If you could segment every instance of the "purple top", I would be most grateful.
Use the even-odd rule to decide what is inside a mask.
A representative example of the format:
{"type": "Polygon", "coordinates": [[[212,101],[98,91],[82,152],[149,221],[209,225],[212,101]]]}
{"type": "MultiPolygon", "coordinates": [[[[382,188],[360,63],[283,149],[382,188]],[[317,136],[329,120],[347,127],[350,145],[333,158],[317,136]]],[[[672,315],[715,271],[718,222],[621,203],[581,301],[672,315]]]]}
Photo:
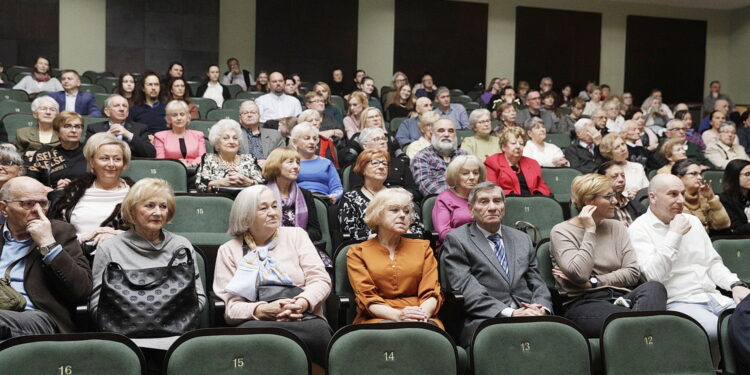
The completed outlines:
{"type": "Polygon", "coordinates": [[[448,232],[460,226],[474,221],[468,206],[468,200],[460,197],[449,188],[438,195],[435,204],[432,214],[433,223],[435,230],[439,235],[439,241],[443,241],[448,232]]]}

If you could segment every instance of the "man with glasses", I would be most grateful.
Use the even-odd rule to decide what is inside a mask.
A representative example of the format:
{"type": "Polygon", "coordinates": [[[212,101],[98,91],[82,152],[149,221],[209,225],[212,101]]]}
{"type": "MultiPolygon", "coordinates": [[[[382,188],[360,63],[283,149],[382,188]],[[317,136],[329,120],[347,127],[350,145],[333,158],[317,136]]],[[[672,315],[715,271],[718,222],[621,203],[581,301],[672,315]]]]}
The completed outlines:
{"type": "Polygon", "coordinates": [[[252,101],[245,101],[240,105],[239,112],[239,122],[247,139],[247,144],[248,150],[240,150],[252,154],[258,161],[259,165],[263,166],[268,155],[275,149],[279,147],[284,147],[284,140],[279,132],[273,129],[262,128],[259,123],[260,115],[260,108],[252,101]]]}
{"type": "Polygon", "coordinates": [[[544,122],[547,132],[551,133],[555,123],[554,119],[551,113],[547,111],[543,111],[542,108],[541,93],[537,90],[531,89],[526,96],[526,108],[518,112],[516,123],[522,124],[532,117],[540,117],[544,122]]]}
{"type": "Polygon", "coordinates": [[[58,102],[59,107],[67,111],[72,111],[84,116],[101,117],[101,114],[97,106],[95,98],[93,94],[79,91],[81,83],[79,74],[74,70],[63,70],[60,79],[64,91],[49,93],[49,96],[58,102]]]}
{"type": "Polygon", "coordinates": [[[260,122],[264,123],[269,120],[277,120],[288,117],[296,117],[301,113],[302,108],[299,100],[291,96],[284,93],[284,77],[282,73],[278,72],[272,72],[269,77],[269,84],[271,92],[263,95],[256,99],[255,101],[261,111],[260,122]]]}
{"type": "Polygon", "coordinates": [[[148,138],[148,129],[146,125],[130,121],[128,121],[129,111],[129,105],[127,99],[117,94],[112,94],[105,100],[103,110],[108,121],[89,124],[86,128],[86,141],[93,135],[100,132],[108,132],[112,134],[119,140],[125,141],[131,148],[132,156],[137,157],[152,158],[156,156],[155,148],[148,138]]]}
{"type": "Polygon", "coordinates": [[[433,124],[432,133],[431,146],[425,148],[417,153],[411,163],[410,167],[415,181],[418,186],[421,193],[425,196],[432,194],[438,194],[449,188],[446,183],[445,172],[449,163],[457,156],[462,155],[469,155],[465,150],[457,149],[457,142],[456,125],[450,118],[442,117],[433,124]]]}
{"type": "Polygon", "coordinates": [[[646,212],[646,207],[641,204],[635,197],[626,195],[625,191],[626,179],[624,169],[626,162],[620,161],[607,161],[600,165],[596,172],[601,175],[609,176],[613,181],[612,186],[617,202],[613,219],[620,221],[627,227],[637,218],[646,212]]]}
{"type": "MultiPolygon", "coordinates": [[[[683,142],[687,158],[695,160],[705,167],[705,169],[711,169],[713,165],[704,155],[697,144],[690,142],[687,138],[687,128],[685,124],[682,120],[673,119],[667,123],[665,133],[666,137],[661,139],[659,146],[656,150],[660,150],[667,139],[671,139],[676,138],[683,142]]],[[[662,156],[660,152],[654,152],[652,155],[657,168],[661,168],[668,163],[662,156]]]]}
{"type": "Polygon", "coordinates": [[[724,170],[729,162],[736,159],[750,160],[743,146],[738,143],[735,126],[731,122],[726,122],[719,126],[719,132],[718,141],[706,148],[705,156],[717,169],[724,170]]]}
{"type": "Polygon", "coordinates": [[[2,230],[0,260],[0,274],[9,274],[12,288],[21,294],[25,307],[14,310],[0,310],[0,339],[19,336],[41,334],[70,333],[76,330],[72,314],[76,305],[86,302],[92,290],[91,270],[79,244],[74,227],[67,223],[46,218],[46,213],[49,203],[47,199],[48,188],[32,178],[21,176],[8,181],[0,190],[0,213],[7,218],[2,230]]]}

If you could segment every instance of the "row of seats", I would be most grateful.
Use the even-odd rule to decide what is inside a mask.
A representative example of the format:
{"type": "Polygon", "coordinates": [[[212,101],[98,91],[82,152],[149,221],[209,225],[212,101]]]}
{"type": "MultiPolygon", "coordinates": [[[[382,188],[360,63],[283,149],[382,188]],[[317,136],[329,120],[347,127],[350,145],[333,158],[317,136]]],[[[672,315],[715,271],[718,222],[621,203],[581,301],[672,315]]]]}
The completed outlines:
{"type": "MultiPolygon", "coordinates": [[[[559,317],[491,318],[480,325],[468,353],[457,347],[445,332],[427,323],[389,323],[348,326],[337,331],[329,344],[327,354],[327,373],[331,375],[363,373],[368,375],[413,374],[452,375],[463,374],[468,365],[475,375],[503,374],[531,374],[546,373],[580,375],[593,373],[592,356],[600,354],[606,374],[714,374],[707,336],[695,321],[683,314],[672,312],[652,313],[621,313],[610,316],[605,324],[599,347],[593,348],[580,331],[567,320],[559,317]]],[[[311,374],[311,361],[305,344],[287,330],[272,328],[215,328],[196,330],[183,335],[172,344],[164,359],[163,373],[184,375],[222,373],[311,374]]],[[[18,375],[50,373],[61,374],[141,374],[145,365],[144,356],[137,346],[126,337],[111,332],[29,336],[14,338],[0,344],[0,368],[11,369],[18,375]]],[[[735,361],[727,344],[726,329],[731,310],[722,315],[720,327],[725,373],[736,373],[735,361]]]]}

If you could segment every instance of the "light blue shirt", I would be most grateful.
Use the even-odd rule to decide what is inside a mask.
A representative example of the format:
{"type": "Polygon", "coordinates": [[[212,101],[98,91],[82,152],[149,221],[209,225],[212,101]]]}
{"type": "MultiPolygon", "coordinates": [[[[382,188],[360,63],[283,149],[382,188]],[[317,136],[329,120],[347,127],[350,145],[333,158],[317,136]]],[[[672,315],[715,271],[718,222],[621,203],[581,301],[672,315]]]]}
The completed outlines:
{"type": "MultiPolygon", "coordinates": [[[[0,277],[4,277],[6,270],[10,264],[29,253],[34,246],[33,239],[19,240],[14,239],[6,224],[3,228],[4,245],[0,257],[0,277]]],[[[23,259],[14,266],[10,274],[11,287],[23,295],[26,300],[26,310],[36,310],[36,306],[31,301],[25,289],[23,277],[27,259],[23,259]]],[[[58,245],[51,251],[41,259],[48,265],[62,250],[62,245],[58,245]]]]}
{"type": "Polygon", "coordinates": [[[467,112],[463,105],[459,104],[451,103],[449,110],[450,111],[444,112],[438,107],[433,111],[442,117],[447,117],[451,119],[455,123],[458,130],[469,129],[469,125],[468,116],[467,112]]]}

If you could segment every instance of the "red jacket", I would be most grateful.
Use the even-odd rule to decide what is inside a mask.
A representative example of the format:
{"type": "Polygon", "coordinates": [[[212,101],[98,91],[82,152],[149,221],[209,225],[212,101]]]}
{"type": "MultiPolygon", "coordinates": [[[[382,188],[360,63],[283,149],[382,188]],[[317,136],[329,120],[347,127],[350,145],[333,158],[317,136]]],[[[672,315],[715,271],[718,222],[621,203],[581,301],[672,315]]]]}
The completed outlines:
{"type": "Polygon", "coordinates": [[[323,136],[319,137],[320,143],[319,142],[320,147],[319,156],[326,158],[332,161],[334,167],[338,169],[339,167],[338,159],[334,142],[330,139],[323,136]]]}
{"type": "MultiPolygon", "coordinates": [[[[508,163],[503,153],[497,153],[486,158],[484,163],[487,168],[487,180],[494,182],[503,188],[505,195],[511,194],[520,195],[521,191],[519,180],[517,176],[508,163]]],[[[521,157],[519,162],[520,172],[524,175],[529,191],[533,194],[542,194],[546,196],[550,196],[550,190],[543,180],[539,163],[533,159],[526,157],[521,157]]]]}

